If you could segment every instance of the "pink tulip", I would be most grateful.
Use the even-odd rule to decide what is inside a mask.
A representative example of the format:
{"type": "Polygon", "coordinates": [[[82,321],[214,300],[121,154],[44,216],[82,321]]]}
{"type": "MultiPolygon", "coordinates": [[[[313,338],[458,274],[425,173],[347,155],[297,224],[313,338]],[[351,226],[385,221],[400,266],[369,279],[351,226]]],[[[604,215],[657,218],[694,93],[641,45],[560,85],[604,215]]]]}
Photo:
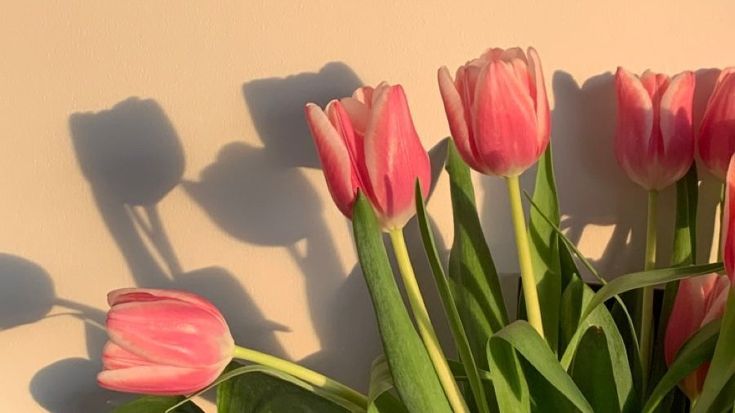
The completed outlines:
{"type": "Polygon", "coordinates": [[[384,229],[388,230],[402,228],[415,213],[414,193],[416,179],[420,182],[423,193],[428,194],[431,178],[429,159],[414,127],[403,88],[399,85],[391,86],[384,82],[375,88],[363,87],[356,90],[353,96],[329,102],[324,111],[313,103],[306,104],[306,117],[320,157],[328,187],[334,201],[342,213],[350,219],[358,190],[369,199],[384,229]]]}
{"type": "MultiPolygon", "coordinates": [[[[677,294],[667,327],[664,343],[664,354],[667,365],[675,359],[676,354],[685,342],[700,328],[706,324],[722,317],[727,299],[730,286],[730,281],[727,276],[714,274],[684,279],[680,281],[677,294]]],[[[700,393],[709,365],[705,363],[681,382],[680,387],[690,399],[694,399],[700,393]]]]}
{"type": "Polygon", "coordinates": [[[548,145],[550,132],[550,115],[540,60],[534,48],[528,48],[526,55],[520,48],[502,49],[494,48],[457,69],[455,81],[445,66],[438,70],[438,81],[450,129],[460,155],[473,169],[486,174],[502,176],[517,176],[537,161],[548,145]]]}
{"type": "Polygon", "coordinates": [[[731,281],[735,284],[735,223],[731,221],[735,218],[735,212],[731,209],[735,208],[735,154],[730,159],[726,177],[725,188],[725,203],[723,213],[724,214],[721,222],[723,226],[722,231],[722,238],[721,242],[723,259],[726,272],[730,277],[731,281]]]}
{"type": "Polygon", "coordinates": [[[111,307],[107,319],[108,341],[103,352],[104,371],[99,373],[98,382],[100,386],[117,391],[161,395],[189,394],[201,389],[215,380],[233,358],[234,342],[226,322],[215,306],[203,298],[190,293],[170,290],[142,289],[121,289],[108,293],[108,301],[111,307]]]}
{"type": "Polygon", "coordinates": [[[646,71],[640,78],[619,66],[616,75],[617,103],[618,110],[615,149],[618,162],[632,180],[647,190],[661,190],[674,183],[686,174],[693,161],[694,151],[694,140],[692,128],[692,109],[695,81],[694,73],[687,71],[683,72],[670,79],[665,75],[646,71]]]}
{"type": "Polygon", "coordinates": [[[702,163],[716,176],[724,180],[730,159],[735,152],[735,66],[722,70],[707,104],[700,128],[698,140],[698,150],[702,163]]]}

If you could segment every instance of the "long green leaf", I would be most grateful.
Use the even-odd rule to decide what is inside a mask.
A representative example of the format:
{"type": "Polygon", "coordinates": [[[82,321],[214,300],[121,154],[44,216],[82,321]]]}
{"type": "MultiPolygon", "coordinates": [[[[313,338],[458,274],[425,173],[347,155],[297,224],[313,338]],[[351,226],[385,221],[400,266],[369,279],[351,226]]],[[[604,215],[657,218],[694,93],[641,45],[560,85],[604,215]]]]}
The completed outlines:
{"type": "Polygon", "coordinates": [[[581,338],[569,373],[573,379],[592,406],[596,413],[618,413],[622,410],[618,400],[617,388],[614,378],[613,368],[611,362],[611,355],[608,349],[608,345],[603,328],[591,326],[581,338]]]}
{"type": "Polygon", "coordinates": [[[595,308],[609,299],[624,292],[644,287],[651,286],[678,280],[692,276],[705,275],[714,272],[721,272],[724,268],[722,263],[707,264],[681,267],[668,268],[632,273],[623,275],[609,282],[601,288],[587,305],[583,314],[583,318],[589,315],[595,308]]]}
{"type": "MultiPolygon", "coordinates": [[[[537,371],[577,408],[584,413],[592,413],[593,409],[577,386],[561,365],[542,337],[526,321],[520,320],[510,324],[492,336],[488,343],[488,357],[492,357],[494,361],[498,362],[493,351],[497,343],[507,343],[515,350],[537,371]]],[[[497,382],[502,379],[495,369],[491,369],[491,373],[497,391],[497,382]]],[[[500,411],[508,412],[525,411],[523,410],[503,410],[503,404],[500,411]]],[[[498,401],[502,396],[498,394],[498,401]]]]}
{"type": "Polygon", "coordinates": [[[181,396],[143,396],[136,399],[114,409],[112,413],[159,413],[165,411],[170,411],[174,413],[204,413],[204,411],[191,401],[181,396]]]}
{"type": "Polygon", "coordinates": [[[682,380],[697,369],[703,363],[712,358],[719,332],[721,320],[717,320],[704,326],[693,335],[686,342],[680,349],[666,372],[661,378],[649,397],[643,409],[643,413],[651,413],[655,411],[661,402],[672,389],[682,380]]]}
{"type": "Polygon", "coordinates": [[[539,159],[537,169],[533,200],[539,209],[531,209],[529,213],[529,233],[531,256],[542,314],[542,319],[545,337],[553,351],[557,351],[559,332],[559,314],[561,294],[561,277],[559,241],[553,227],[545,218],[549,218],[558,227],[560,219],[556,187],[553,168],[553,162],[551,145],[550,143],[543,156],[539,159]]]}
{"type": "Polygon", "coordinates": [[[415,198],[418,221],[425,252],[428,258],[445,313],[449,322],[454,341],[467,375],[469,384],[479,411],[483,413],[489,413],[489,407],[484,388],[479,375],[478,368],[474,357],[461,319],[448,281],[439,258],[432,232],[427,216],[419,182],[416,182],[415,198]]]}
{"type": "Polygon", "coordinates": [[[397,397],[390,392],[394,387],[393,381],[388,363],[385,356],[381,355],[372,363],[368,399],[368,413],[407,413],[406,408],[397,397]]]}
{"type": "Polygon", "coordinates": [[[692,413],[704,413],[709,412],[711,407],[726,387],[735,374],[735,288],[731,288],[729,294],[724,315],[722,319],[720,331],[710,366],[702,388],[702,392],[693,407],[692,413]]]}
{"type": "Polygon", "coordinates": [[[488,369],[485,346],[490,336],[508,323],[508,317],[503,299],[497,272],[483,233],[475,203],[475,196],[470,171],[457,152],[454,143],[449,141],[446,169],[449,175],[454,227],[454,238],[450,253],[448,273],[461,319],[475,360],[480,368],[488,369]]]}
{"type": "Polygon", "coordinates": [[[353,210],[353,231],[359,259],[372,300],[384,349],[396,389],[409,411],[418,413],[429,412],[450,412],[450,407],[426,350],[413,325],[399,291],[388,259],[380,228],[372,208],[364,196],[359,194],[353,210]]]}

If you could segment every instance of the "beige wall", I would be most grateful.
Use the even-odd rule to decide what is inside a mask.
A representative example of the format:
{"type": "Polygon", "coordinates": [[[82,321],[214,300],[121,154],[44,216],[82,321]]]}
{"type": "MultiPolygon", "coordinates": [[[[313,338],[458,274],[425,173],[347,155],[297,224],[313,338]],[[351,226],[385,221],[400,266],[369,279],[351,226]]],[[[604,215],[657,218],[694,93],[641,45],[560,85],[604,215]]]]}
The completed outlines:
{"type": "MultiPolygon", "coordinates": [[[[553,129],[561,203],[569,233],[610,276],[640,267],[645,194],[622,176],[610,151],[615,103],[610,74],[620,64],[638,72],[648,67],[668,73],[733,64],[735,2],[711,1],[706,6],[670,1],[649,2],[543,1],[407,2],[290,1],[272,2],[3,2],[0,17],[0,320],[0,400],[5,411],[104,412],[104,400],[116,397],[96,389],[94,379],[105,334],[94,325],[104,320],[106,291],[132,285],[194,289],[222,307],[240,343],[307,363],[353,385],[365,386],[369,362],[380,351],[369,303],[356,262],[348,223],[331,203],[302,116],[303,102],[344,96],[357,86],[386,80],[405,85],[417,128],[428,149],[449,133],[435,80],[436,68],[446,64],[452,69],[490,46],[534,45],[540,51],[554,104],[553,129]]],[[[501,272],[517,271],[502,181],[483,177],[477,183],[485,230],[501,272]]],[[[446,176],[442,176],[429,207],[447,245],[451,238],[451,219],[446,176]]],[[[661,232],[670,233],[672,193],[665,193],[661,232]]],[[[706,183],[705,207],[711,214],[716,186],[706,183]]],[[[702,229],[711,230],[711,219],[704,215],[702,229]]]]}

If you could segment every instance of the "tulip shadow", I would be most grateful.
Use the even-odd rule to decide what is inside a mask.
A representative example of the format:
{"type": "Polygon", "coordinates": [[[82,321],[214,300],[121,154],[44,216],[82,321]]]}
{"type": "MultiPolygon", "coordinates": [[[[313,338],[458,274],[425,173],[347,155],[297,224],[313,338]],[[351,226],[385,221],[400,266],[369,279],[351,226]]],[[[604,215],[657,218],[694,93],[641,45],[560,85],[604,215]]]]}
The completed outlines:
{"type": "MultiPolygon", "coordinates": [[[[177,134],[160,105],[151,99],[128,98],[107,110],[94,113],[74,113],[69,120],[70,134],[79,165],[90,186],[94,201],[108,230],[115,241],[137,287],[179,289],[191,291],[206,297],[215,303],[229,322],[233,335],[238,343],[281,355],[283,351],[273,333],[285,328],[266,319],[234,275],[219,266],[190,270],[183,269],[167,234],[157,206],[179,183],[185,167],[185,156],[177,134]]],[[[101,355],[106,336],[104,329],[105,311],[91,308],[82,309],[65,300],[56,300],[91,319],[86,331],[88,360],[76,358],[57,361],[38,372],[31,381],[31,392],[38,403],[54,411],[101,411],[119,405],[127,396],[97,387],[95,376],[101,369],[101,355]],[[74,377],[74,380],[66,380],[59,391],[58,383],[62,377],[74,377]]]]}

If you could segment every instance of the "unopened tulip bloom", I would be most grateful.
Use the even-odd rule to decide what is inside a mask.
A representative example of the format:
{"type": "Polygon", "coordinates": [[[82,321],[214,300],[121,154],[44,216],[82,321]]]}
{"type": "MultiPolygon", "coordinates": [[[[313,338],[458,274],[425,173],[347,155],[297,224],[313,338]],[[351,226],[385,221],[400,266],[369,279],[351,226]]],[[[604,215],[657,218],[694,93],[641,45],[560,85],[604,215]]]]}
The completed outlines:
{"type": "Polygon", "coordinates": [[[692,109],[695,78],[693,72],[685,71],[671,78],[665,75],[646,71],[640,78],[619,66],[615,77],[617,94],[617,127],[615,139],[615,151],[618,162],[630,178],[645,189],[659,191],[674,183],[686,174],[693,161],[694,153],[694,139],[692,127],[692,109]]]}
{"type": "MultiPolygon", "coordinates": [[[[698,330],[706,324],[722,317],[727,299],[730,286],[730,281],[727,276],[714,274],[684,279],[680,282],[672,311],[668,323],[664,343],[664,354],[667,365],[673,362],[677,353],[684,343],[698,330]]],[[[708,364],[703,364],[680,383],[680,387],[690,399],[695,399],[700,392],[708,369],[708,364]]]]}
{"type": "Polygon", "coordinates": [[[375,88],[365,87],[357,89],[351,97],[331,101],[324,110],[312,103],[307,104],[305,109],[307,121],[316,144],[329,190],[336,205],[345,216],[351,218],[352,210],[358,191],[362,192],[371,203],[384,229],[389,230],[403,227],[415,213],[414,192],[417,178],[424,194],[428,193],[431,178],[429,159],[414,127],[404,91],[400,85],[390,85],[384,82],[375,88]]]}
{"type": "Polygon", "coordinates": [[[699,156],[703,164],[716,176],[724,180],[730,159],[735,152],[735,67],[725,68],[720,74],[714,89],[708,101],[699,131],[698,144],[699,156]]]}
{"type": "Polygon", "coordinates": [[[193,294],[180,291],[148,289],[122,289],[109,292],[108,301],[111,307],[107,317],[107,328],[109,339],[103,351],[103,371],[98,374],[98,383],[103,387],[117,391],[161,395],[189,394],[201,389],[214,381],[232,359],[235,346],[226,321],[214,305],[203,298],[193,294]]]}
{"type": "Polygon", "coordinates": [[[438,81],[450,129],[458,150],[464,161],[474,169],[485,174],[508,177],[519,175],[537,161],[548,145],[550,132],[550,116],[540,59],[535,49],[529,48],[525,54],[520,48],[503,49],[493,48],[458,69],[454,80],[445,66],[438,70],[438,81]]]}

